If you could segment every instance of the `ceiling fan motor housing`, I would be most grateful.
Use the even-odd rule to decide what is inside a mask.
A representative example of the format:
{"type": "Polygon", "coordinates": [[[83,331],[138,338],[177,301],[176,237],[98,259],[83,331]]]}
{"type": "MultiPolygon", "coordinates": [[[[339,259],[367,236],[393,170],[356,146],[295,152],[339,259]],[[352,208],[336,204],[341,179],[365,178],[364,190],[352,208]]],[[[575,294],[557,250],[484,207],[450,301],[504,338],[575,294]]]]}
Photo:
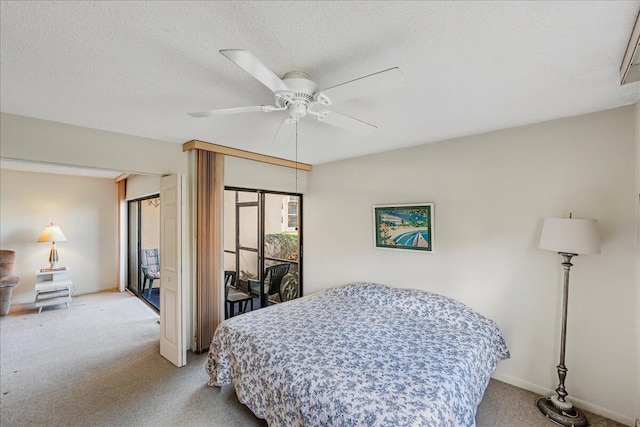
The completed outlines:
{"type": "Polygon", "coordinates": [[[312,96],[316,89],[318,84],[311,80],[311,76],[307,73],[302,71],[292,71],[287,73],[283,76],[283,80],[287,86],[289,86],[294,93],[298,93],[312,96]]]}
{"type": "Polygon", "coordinates": [[[290,117],[297,120],[307,115],[309,104],[315,100],[313,96],[317,87],[316,83],[310,79],[310,75],[308,73],[300,71],[292,71],[285,74],[282,80],[291,89],[292,93],[288,94],[286,104],[290,117]]]}

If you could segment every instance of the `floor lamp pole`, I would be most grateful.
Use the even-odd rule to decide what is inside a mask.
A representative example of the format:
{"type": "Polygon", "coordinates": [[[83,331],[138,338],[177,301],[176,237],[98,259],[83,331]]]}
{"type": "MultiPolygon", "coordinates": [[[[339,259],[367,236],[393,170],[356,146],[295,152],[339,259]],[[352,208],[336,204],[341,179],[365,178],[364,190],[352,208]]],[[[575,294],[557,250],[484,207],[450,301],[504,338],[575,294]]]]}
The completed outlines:
{"type": "Polygon", "coordinates": [[[537,405],[542,413],[550,419],[557,423],[565,426],[576,427],[588,426],[589,424],[585,414],[566,400],[567,393],[564,382],[568,371],[565,364],[567,317],[569,282],[570,269],[573,265],[571,262],[572,257],[578,254],[558,252],[564,259],[562,265],[564,269],[564,282],[562,312],[562,321],[560,359],[557,369],[559,379],[559,383],[556,390],[556,395],[549,397],[542,397],[537,400],[537,405]]]}

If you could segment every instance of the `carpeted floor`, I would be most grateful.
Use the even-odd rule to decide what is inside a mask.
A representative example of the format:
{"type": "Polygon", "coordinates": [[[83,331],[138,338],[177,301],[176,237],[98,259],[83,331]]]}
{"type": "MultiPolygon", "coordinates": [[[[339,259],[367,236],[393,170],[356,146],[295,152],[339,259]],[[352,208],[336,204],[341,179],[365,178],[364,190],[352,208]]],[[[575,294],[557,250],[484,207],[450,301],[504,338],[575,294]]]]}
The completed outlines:
{"type": "MultiPolygon", "coordinates": [[[[176,368],[159,355],[159,327],[157,314],[143,302],[127,293],[108,292],[74,297],[71,309],[50,307],[37,314],[37,310],[10,314],[0,319],[0,423],[2,427],[21,426],[266,426],[265,422],[256,418],[245,406],[239,403],[232,388],[213,388],[206,385],[208,377],[204,370],[206,355],[189,354],[188,366],[176,368]]],[[[477,423],[479,427],[512,426],[551,427],[556,425],[541,416],[535,406],[536,395],[493,379],[478,410],[477,423]]],[[[601,427],[617,427],[622,425],[591,414],[591,425],[601,427]]]]}

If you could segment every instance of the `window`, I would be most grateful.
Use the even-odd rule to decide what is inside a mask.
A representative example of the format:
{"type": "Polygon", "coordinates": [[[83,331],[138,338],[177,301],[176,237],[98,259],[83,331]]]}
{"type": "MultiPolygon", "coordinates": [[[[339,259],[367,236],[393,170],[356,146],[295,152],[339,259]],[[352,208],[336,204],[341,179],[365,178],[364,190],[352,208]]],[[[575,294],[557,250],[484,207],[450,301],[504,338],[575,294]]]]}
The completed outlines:
{"type": "MultiPolygon", "coordinates": [[[[303,201],[300,195],[289,193],[227,187],[225,191],[224,216],[224,269],[236,272],[236,286],[245,292],[251,290],[249,281],[262,280],[266,278],[265,273],[268,267],[285,264],[289,266],[287,273],[281,285],[282,298],[286,300],[296,298],[302,295],[300,244],[303,224],[303,201]]],[[[259,305],[254,304],[254,308],[263,306],[268,301],[260,301],[259,305]]],[[[266,280],[264,287],[270,282],[266,280]]],[[[275,299],[281,299],[279,294],[275,299]]],[[[261,299],[267,294],[260,295],[261,299]]]]}
{"type": "Polygon", "coordinates": [[[287,216],[287,224],[288,228],[297,229],[298,225],[298,196],[289,196],[287,216]]]}

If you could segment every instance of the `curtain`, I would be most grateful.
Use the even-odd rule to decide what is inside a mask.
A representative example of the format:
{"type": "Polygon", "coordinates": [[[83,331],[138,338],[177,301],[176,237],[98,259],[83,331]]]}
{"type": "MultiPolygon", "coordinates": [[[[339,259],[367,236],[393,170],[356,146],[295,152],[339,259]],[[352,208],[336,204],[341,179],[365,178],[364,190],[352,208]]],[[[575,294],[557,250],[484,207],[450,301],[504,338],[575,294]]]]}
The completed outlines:
{"type": "Polygon", "coordinates": [[[223,319],[223,246],[222,242],[223,230],[224,170],[224,155],[202,150],[196,150],[196,195],[197,199],[196,218],[196,275],[197,303],[196,326],[196,352],[204,352],[209,348],[215,329],[223,319]]]}

